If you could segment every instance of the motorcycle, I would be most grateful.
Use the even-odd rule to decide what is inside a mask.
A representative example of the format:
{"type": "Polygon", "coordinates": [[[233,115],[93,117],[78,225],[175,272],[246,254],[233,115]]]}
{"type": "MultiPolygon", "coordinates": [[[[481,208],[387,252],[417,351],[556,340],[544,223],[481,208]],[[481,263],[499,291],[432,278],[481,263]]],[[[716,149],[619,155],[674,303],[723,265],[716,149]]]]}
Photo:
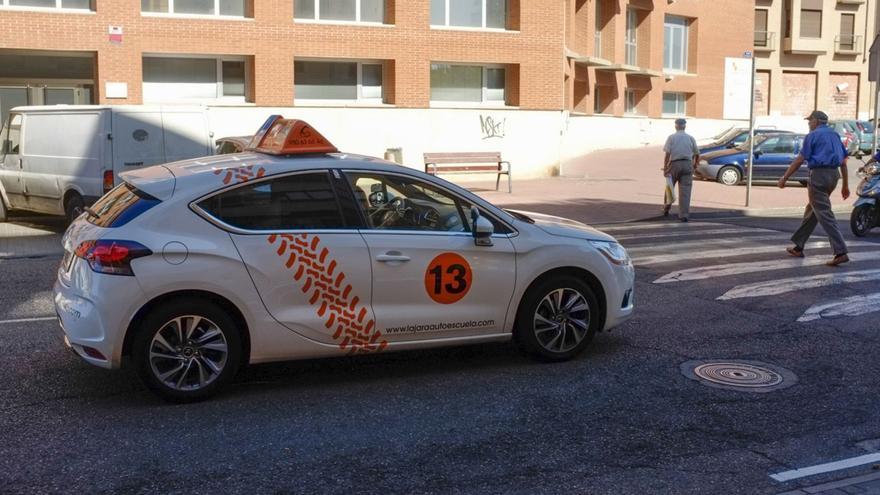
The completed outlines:
{"type": "Polygon", "coordinates": [[[880,205],[877,200],[880,196],[880,164],[874,163],[859,168],[856,175],[862,179],[856,190],[858,198],[854,205],[851,215],[850,223],[853,234],[859,237],[863,237],[874,227],[880,225],[880,205]]]}

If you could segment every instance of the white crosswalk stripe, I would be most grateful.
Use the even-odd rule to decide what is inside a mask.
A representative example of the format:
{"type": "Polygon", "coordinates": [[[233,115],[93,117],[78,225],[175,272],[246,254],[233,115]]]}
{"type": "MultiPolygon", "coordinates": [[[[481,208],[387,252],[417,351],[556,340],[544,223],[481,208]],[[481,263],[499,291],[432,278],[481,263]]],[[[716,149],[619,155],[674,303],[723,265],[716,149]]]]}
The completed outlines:
{"type": "MultiPolygon", "coordinates": [[[[761,245],[756,241],[766,241],[771,240],[780,241],[786,241],[790,236],[783,233],[776,233],[759,235],[759,236],[718,239],[709,241],[703,239],[677,242],[663,243],[652,243],[648,245],[638,246],[626,250],[631,254],[640,255],[638,254],[657,252],[677,252],[675,251],[688,252],[710,246],[714,247],[731,246],[741,246],[746,247],[761,245]]],[[[781,244],[782,247],[777,246],[776,249],[784,252],[784,247],[788,244],[781,244]]]]}
{"type": "MultiPolygon", "coordinates": [[[[759,254],[777,253],[781,256],[786,256],[784,249],[785,245],[776,244],[747,247],[716,249],[707,249],[676,253],[633,257],[633,261],[636,266],[643,266],[694,260],[727,258],[759,254]]],[[[805,244],[805,249],[828,248],[831,244],[827,241],[812,241],[805,244]]],[[[851,241],[846,244],[850,247],[878,246],[876,244],[864,241],[851,241]]],[[[707,247],[711,247],[713,243],[707,243],[707,247]]],[[[632,249],[627,248],[628,252],[632,253],[632,249]]]]}
{"type": "Polygon", "coordinates": [[[673,237],[689,237],[703,235],[736,234],[746,234],[769,233],[774,231],[766,229],[743,227],[728,228],[703,230],[664,232],[660,231],[654,232],[621,235],[615,237],[618,241],[629,240],[640,240],[654,238],[659,238],[663,239],[673,237]]]}
{"type": "MultiPolygon", "coordinates": [[[[817,266],[825,264],[828,260],[826,257],[813,257],[804,258],[794,258],[764,261],[722,264],[699,267],[674,271],[659,278],[653,282],[658,284],[697,280],[737,275],[811,266],[817,266]]],[[[850,263],[880,260],[880,251],[850,253],[850,263]]]]}
{"type": "Polygon", "coordinates": [[[798,318],[798,322],[807,322],[821,319],[823,318],[828,319],[842,317],[853,317],[880,311],[880,293],[873,293],[871,294],[853,296],[815,305],[809,308],[802,316],[798,318]]]}
{"type": "Polygon", "coordinates": [[[632,231],[639,231],[657,229],[661,229],[665,231],[683,229],[694,230],[698,230],[702,228],[719,227],[730,227],[726,224],[709,222],[700,222],[682,223],[665,221],[667,222],[642,223],[638,223],[605,226],[601,227],[601,231],[614,235],[613,232],[632,231]]]}
{"type": "Polygon", "coordinates": [[[772,296],[800,290],[836,285],[880,280],[880,269],[846,272],[789,278],[749,284],[740,285],[731,289],[716,299],[724,300],[772,296]]]}

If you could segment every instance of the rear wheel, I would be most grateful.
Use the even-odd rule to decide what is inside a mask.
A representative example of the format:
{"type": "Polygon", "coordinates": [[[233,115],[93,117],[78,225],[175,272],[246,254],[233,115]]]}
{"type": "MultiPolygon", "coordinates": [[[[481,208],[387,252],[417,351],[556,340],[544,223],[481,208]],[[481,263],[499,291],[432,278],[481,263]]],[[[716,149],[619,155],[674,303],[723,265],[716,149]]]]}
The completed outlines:
{"type": "Polygon", "coordinates": [[[718,174],[718,181],[723,184],[727,186],[733,186],[738,184],[741,180],[741,174],[737,168],[732,166],[726,166],[721,169],[718,174]]]}
{"type": "Polygon", "coordinates": [[[851,215],[850,223],[853,234],[859,237],[864,237],[873,226],[873,206],[871,205],[863,204],[853,209],[851,215]]]}
{"type": "Polygon", "coordinates": [[[589,344],[597,330],[600,312],[597,300],[591,288],[582,280],[569,276],[561,276],[546,280],[529,289],[524,297],[517,314],[515,338],[520,346],[529,354],[543,361],[562,361],[570,359],[582,352],[589,344]]]}
{"type": "Polygon", "coordinates": [[[174,402],[191,402],[205,399],[219,392],[236,374],[242,358],[242,342],[241,335],[233,319],[222,309],[213,303],[199,299],[185,299],[162,305],[150,312],[138,329],[133,341],[132,356],[139,375],[148,388],[164,399],[174,402]]]}
{"type": "Polygon", "coordinates": [[[83,213],[85,206],[83,198],[77,193],[71,193],[66,202],[65,203],[65,214],[68,223],[71,223],[83,213]]]}
{"type": "Polygon", "coordinates": [[[1,196],[0,199],[0,222],[6,222],[8,218],[8,210],[1,196]]]}

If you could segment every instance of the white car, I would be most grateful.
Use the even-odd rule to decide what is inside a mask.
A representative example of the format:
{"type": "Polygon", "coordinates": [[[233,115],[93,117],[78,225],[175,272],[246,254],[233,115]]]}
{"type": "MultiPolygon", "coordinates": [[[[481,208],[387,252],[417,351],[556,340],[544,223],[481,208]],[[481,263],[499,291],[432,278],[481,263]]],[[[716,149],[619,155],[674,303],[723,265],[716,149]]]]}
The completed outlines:
{"type": "Polygon", "coordinates": [[[56,310],[68,345],[87,362],[105,368],[120,368],[125,356],[151,390],[172,401],[199,400],[218,392],[245,364],[511,340],[541,360],[566,360],[583,351],[595,333],[618,325],[633,314],[634,268],[625,250],[611,237],[578,222],[547,216],[507,212],[444,180],[378,159],[341,153],[305,122],[272,117],[254,138],[252,151],[190,160],[123,173],[123,182],[72,223],[62,239],[66,251],[54,289],[56,310]]]}

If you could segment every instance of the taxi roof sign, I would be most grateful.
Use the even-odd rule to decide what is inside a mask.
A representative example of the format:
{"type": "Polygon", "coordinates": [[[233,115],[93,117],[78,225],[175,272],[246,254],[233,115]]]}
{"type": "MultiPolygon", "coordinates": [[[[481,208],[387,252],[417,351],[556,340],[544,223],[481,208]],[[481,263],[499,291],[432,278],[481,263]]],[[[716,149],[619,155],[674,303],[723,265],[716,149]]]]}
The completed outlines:
{"type": "Polygon", "coordinates": [[[306,154],[313,153],[329,153],[338,152],[337,148],[305,121],[297,119],[285,119],[279,115],[272,115],[261,127],[248,146],[246,150],[276,155],[306,154]]]}

